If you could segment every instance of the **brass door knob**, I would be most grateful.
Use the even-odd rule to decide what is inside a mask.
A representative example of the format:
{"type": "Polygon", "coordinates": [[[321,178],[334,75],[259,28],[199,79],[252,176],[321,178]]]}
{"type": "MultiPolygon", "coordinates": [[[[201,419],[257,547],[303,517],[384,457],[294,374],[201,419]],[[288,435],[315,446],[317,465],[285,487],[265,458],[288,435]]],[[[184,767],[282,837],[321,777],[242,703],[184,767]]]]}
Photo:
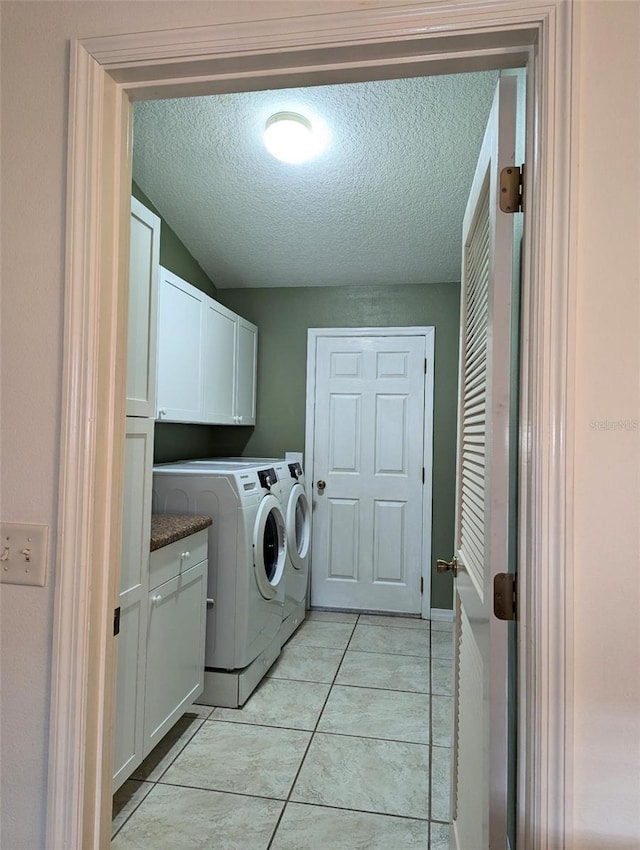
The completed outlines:
{"type": "Polygon", "coordinates": [[[452,572],[454,577],[458,576],[457,575],[458,569],[458,564],[457,559],[454,555],[454,557],[451,561],[447,561],[442,559],[438,559],[436,564],[438,573],[444,573],[450,571],[452,572]]]}
{"type": "Polygon", "coordinates": [[[326,486],[326,482],[323,480],[318,480],[317,483],[317,489],[321,494],[324,490],[326,486]]]}

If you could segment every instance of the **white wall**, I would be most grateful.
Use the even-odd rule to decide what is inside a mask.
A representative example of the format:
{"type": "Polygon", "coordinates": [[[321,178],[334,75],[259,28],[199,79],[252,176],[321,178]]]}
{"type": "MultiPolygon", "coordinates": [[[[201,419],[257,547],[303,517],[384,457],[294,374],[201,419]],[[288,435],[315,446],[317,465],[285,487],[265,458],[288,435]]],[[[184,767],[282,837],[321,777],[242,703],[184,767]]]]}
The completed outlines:
{"type": "MultiPolygon", "coordinates": [[[[305,13],[314,14],[328,10],[324,0],[239,2],[233,0],[162,2],[4,2],[0,3],[2,71],[2,223],[1,409],[2,422],[0,516],[3,521],[44,523],[54,530],[57,522],[58,454],[60,414],[68,64],[70,38],[198,25],[305,13]]],[[[0,847],[15,850],[44,850],[44,808],[46,785],[52,626],[56,536],[52,533],[46,588],[25,588],[3,585],[0,590],[0,639],[2,667],[0,726],[1,774],[0,847]]],[[[357,8],[359,2],[331,2],[332,9],[357,8]]]]}
{"type": "Polygon", "coordinates": [[[577,150],[579,173],[578,265],[576,410],[575,639],[575,828],[579,850],[636,850],[640,845],[640,208],[638,193],[640,186],[640,5],[636,2],[586,2],[581,5],[580,142],[577,150]]]}
{"type": "MultiPolygon", "coordinates": [[[[576,318],[578,329],[576,467],[576,632],[575,821],[578,850],[632,850],[640,839],[637,808],[640,761],[638,740],[640,645],[639,634],[638,530],[640,431],[594,431],[591,420],[639,419],[639,366],[638,242],[640,210],[630,190],[638,187],[638,46],[640,34],[638,3],[581,2],[580,143],[574,150],[580,159],[579,288],[576,318]]],[[[56,524],[62,333],[68,38],[327,11],[324,0],[239,2],[7,2],[0,3],[2,35],[2,235],[1,418],[2,424],[0,514],[3,520],[56,524]]],[[[44,850],[44,818],[55,539],[53,534],[46,588],[2,587],[0,617],[2,660],[0,846],[17,850],[44,850]]],[[[357,8],[363,3],[332,0],[330,9],[357,8]]]]}

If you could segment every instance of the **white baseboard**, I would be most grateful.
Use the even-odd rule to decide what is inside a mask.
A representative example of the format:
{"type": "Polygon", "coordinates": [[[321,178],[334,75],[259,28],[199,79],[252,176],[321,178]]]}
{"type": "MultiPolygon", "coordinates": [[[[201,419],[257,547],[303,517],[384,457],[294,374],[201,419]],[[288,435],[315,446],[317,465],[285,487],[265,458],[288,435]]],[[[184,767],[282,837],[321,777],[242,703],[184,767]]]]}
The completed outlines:
{"type": "Polygon", "coordinates": [[[453,622],[453,610],[451,609],[431,608],[430,613],[430,618],[432,621],[453,622]]]}

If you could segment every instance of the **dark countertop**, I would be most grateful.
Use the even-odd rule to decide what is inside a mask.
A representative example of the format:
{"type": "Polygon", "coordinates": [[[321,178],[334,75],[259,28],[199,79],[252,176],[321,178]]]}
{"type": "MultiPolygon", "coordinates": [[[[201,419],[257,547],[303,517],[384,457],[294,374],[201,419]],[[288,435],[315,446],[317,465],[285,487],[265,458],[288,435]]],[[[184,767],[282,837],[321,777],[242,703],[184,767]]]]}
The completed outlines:
{"type": "Polygon", "coordinates": [[[151,521],[151,535],[150,550],[154,551],[206,528],[213,524],[212,517],[202,515],[197,516],[162,514],[152,514],[151,521]]]}

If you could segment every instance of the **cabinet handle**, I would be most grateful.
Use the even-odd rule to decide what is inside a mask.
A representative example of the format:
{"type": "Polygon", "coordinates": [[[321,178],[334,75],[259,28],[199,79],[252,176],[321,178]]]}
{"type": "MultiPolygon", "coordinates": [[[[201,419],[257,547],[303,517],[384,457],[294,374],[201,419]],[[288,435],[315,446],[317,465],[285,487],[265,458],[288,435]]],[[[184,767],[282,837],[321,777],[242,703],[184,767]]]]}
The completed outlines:
{"type": "Polygon", "coordinates": [[[182,555],[180,556],[182,560],[186,560],[186,559],[190,558],[190,553],[191,552],[187,551],[180,554],[182,555]]]}
{"type": "Polygon", "coordinates": [[[242,423],[243,419],[243,416],[238,416],[238,422],[241,423],[242,423]]]}
{"type": "Polygon", "coordinates": [[[166,409],[159,409],[158,414],[159,418],[162,418],[165,414],[166,416],[166,409]]]}
{"type": "Polygon", "coordinates": [[[157,595],[152,597],[152,603],[157,606],[162,601],[162,597],[161,595],[157,595]]]}

